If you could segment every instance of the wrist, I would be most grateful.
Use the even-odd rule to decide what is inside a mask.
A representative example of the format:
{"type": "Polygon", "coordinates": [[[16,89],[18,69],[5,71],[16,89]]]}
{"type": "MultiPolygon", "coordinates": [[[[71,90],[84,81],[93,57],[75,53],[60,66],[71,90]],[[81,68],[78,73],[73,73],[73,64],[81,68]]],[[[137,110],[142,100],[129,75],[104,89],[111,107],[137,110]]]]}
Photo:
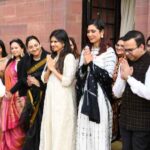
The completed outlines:
{"type": "Polygon", "coordinates": [[[126,79],[127,80],[131,78],[131,75],[128,75],[126,79]]]}

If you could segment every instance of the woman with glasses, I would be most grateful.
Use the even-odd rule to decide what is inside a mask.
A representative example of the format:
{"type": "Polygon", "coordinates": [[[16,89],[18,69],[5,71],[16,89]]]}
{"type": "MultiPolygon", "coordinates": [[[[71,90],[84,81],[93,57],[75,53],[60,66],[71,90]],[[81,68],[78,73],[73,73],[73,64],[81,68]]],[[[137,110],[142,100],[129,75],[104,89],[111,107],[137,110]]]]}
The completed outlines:
{"type": "MultiPolygon", "coordinates": [[[[119,126],[119,113],[120,109],[121,101],[120,99],[116,99],[114,96],[114,101],[112,106],[113,112],[113,132],[112,136],[113,135],[112,139],[113,141],[118,139],[119,137],[120,139],[119,126]]],[[[124,44],[123,37],[121,37],[121,39],[120,37],[115,45],[115,48],[116,54],[118,58],[118,60],[116,64],[115,69],[113,76],[113,79],[115,83],[116,78],[117,78],[119,66],[121,62],[122,59],[125,58],[125,53],[124,44]]]]}

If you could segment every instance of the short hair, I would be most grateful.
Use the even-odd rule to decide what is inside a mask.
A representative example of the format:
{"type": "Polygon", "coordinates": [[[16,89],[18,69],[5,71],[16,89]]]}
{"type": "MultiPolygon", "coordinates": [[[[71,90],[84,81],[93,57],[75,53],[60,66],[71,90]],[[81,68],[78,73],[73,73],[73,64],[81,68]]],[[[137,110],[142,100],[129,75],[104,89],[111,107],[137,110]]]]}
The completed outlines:
{"type": "Polygon", "coordinates": [[[134,30],[127,32],[124,37],[123,40],[126,41],[131,40],[129,39],[134,39],[136,43],[136,45],[139,47],[142,43],[145,47],[145,38],[142,32],[134,30]]]}

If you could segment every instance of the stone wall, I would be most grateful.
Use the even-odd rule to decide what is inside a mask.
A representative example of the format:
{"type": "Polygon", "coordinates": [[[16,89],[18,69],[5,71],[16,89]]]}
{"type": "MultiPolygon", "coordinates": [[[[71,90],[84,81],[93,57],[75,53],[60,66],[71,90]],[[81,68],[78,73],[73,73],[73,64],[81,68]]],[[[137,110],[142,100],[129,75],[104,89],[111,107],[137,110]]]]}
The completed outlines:
{"type": "Polygon", "coordinates": [[[48,50],[49,50],[49,44],[48,39],[50,34],[52,30],[59,28],[63,28],[67,31],[69,35],[75,37],[76,40],[79,47],[80,47],[81,43],[81,35],[82,13],[82,1],[80,0],[27,0],[0,0],[0,39],[2,39],[6,44],[7,49],[9,52],[9,41],[13,39],[14,38],[21,38],[24,42],[28,35],[36,35],[40,40],[42,45],[48,50]]]}

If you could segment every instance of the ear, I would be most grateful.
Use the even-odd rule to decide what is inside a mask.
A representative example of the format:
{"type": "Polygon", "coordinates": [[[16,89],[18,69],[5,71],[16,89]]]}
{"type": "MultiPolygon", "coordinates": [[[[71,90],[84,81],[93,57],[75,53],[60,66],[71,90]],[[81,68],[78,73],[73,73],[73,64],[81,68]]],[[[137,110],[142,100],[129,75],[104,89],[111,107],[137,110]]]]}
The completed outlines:
{"type": "Polygon", "coordinates": [[[144,50],[145,48],[145,47],[142,43],[139,47],[144,50]]]}

